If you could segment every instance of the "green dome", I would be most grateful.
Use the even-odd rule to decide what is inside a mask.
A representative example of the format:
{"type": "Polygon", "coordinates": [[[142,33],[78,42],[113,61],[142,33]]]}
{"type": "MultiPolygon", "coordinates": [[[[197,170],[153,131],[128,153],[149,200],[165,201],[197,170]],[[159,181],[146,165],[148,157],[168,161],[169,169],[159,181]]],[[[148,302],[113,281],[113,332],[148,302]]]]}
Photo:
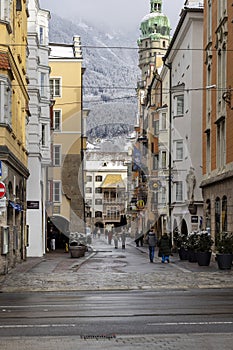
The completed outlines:
{"type": "Polygon", "coordinates": [[[161,37],[169,39],[170,37],[170,33],[171,29],[170,22],[167,16],[162,13],[162,0],[151,0],[151,12],[142,19],[140,28],[141,32],[141,36],[140,39],[142,39],[150,37],[152,40],[161,38],[161,37]]]}

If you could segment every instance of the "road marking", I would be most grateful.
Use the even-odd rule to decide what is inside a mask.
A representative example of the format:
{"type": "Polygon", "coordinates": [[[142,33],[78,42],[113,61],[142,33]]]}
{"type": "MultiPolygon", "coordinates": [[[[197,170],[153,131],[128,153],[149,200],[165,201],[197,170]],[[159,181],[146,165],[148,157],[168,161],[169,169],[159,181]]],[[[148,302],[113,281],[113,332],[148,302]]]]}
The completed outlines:
{"type": "Polygon", "coordinates": [[[154,326],[158,326],[156,325],[163,326],[171,326],[188,325],[218,325],[233,324],[233,321],[222,321],[216,322],[218,321],[214,321],[212,322],[174,322],[156,323],[149,323],[146,325],[154,326]]]}
{"type": "Polygon", "coordinates": [[[74,324],[43,324],[39,325],[0,325],[0,329],[15,328],[46,328],[55,327],[53,328],[62,327],[76,327],[76,325],[74,324]]]}

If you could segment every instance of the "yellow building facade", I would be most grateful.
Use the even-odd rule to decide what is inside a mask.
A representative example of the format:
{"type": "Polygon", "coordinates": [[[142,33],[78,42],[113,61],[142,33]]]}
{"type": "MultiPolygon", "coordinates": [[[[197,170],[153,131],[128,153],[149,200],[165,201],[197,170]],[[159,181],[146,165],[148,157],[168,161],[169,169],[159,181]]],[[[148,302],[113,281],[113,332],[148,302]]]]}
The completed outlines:
{"type": "Polygon", "coordinates": [[[57,243],[61,248],[68,237],[68,232],[84,232],[85,227],[84,222],[83,178],[83,154],[84,148],[82,104],[82,78],[84,71],[82,64],[83,63],[79,37],[74,37],[72,45],[64,45],[50,44],[51,49],[50,62],[51,71],[50,80],[50,89],[52,97],[55,102],[53,110],[53,166],[50,172],[51,200],[52,205],[48,209],[49,223],[48,227],[50,231],[55,230],[57,235],[57,243]]]}
{"type": "Polygon", "coordinates": [[[5,195],[1,194],[0,203],[0,216],[1,236],[0,245],[1,249],[0,262],[0,272],[7,273],[8,268],[14,267],[20,260],[25,258],[27,241],[25,220],[26,200],[26,180],[29,175],[27,167],[28,154],[27,152],[26,127],[29,116],[28,103],[29,99],[27,89],[28,80],[26,74],[27,42],[27,20],[28,14],[26,1],[6,1],[2,0],[0,4],[0,114],[0,139],[1,181],[5,190],[5,195]]]}

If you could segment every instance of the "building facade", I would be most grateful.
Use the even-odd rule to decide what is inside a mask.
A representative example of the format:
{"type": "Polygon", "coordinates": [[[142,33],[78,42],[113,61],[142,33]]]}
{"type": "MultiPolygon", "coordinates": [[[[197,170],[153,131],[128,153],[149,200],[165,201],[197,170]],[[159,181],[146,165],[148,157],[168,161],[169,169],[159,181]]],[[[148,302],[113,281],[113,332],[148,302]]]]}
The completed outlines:
{"type": "Polygon", "coordinates": [[[109,224],[113,227],[120,227],[126,225],[125,217],[127,213],[128,193],[127,183],[128,175],[128,167],[127,163],[130,159],[129,155],[125,152],[103,152],[97,149],[88,149],[86,153],[85,189],[85,201],[87,209],[86,214],[87,217],[86,222],[93,232],[95,227],[106,228],[109,224]]]}
{"type": "Polygon", "coordinates": [[[168,185],[171,191],[170,212],[170,232],[177,230],[187,235],[191,231],[196,231],[202,228],[203,218],[203,203],[200,185],[202,178],[202,147],[201,132],[202,98],[202,71],[199,67],[202,65],[203,11],[203,7],[197,6],[192,2],[181,11],[180,19],[167,52],[164,58],[165,65],[169,68],[171,76],[171,84],[169,92],[171,99],[170,111],[171,115],[171,126],[170,124],[171,136],[168,155],[170,158],[170,181],[168,185]]]}
{"type": "Polygon", "coordinates": [[[232,24],[233,13],[232,2],[225,0],[220,1],[214,0],[212,1],[205,1],[204,32],[204,45],[205,55],[204,60],[203,85],[207,88],[203,90],[203,180],[201,185],[204,199],[204,224],[208,231],[210,231],[214,239],[218,238],[222,232],[233,232],[233,136],[233,117],[232,84],[233,79],[232,60],[233,55],[232,24]]]}
{"type": "Polygon", "coordinates": [[[0,273],[5,273],[23,259],[26,259],[27,234],[26,225],[26,182],[29,175],[28,164],[28,146],[26,136],[26,126],[29,120],[29,98],[27,90],[28,80],[26,73],[27,45],[27,28],[28,10],[26,1],[11,1],[3,0],[0,4],[0,35],[1,39],[0,46],[0,149],[1,171],[1,181],[6,191],[1,194],[0,215],[0,225],[1,227],[0,240],[1,253],[0,258],[0,273]]]}
{"type": "MultiPolygon", "coordinates": [[[[158,215],[158,186],[159,158],[159,142],[158,133],[159,113],[157,113],[157,108],[162,106],[161,99],[156,97],[153,93],[156,83],[160,80],[159,73],[163,64],[162,58],[165,54],[170,42],[170,26],[169,19],[162,12],[162,0],[150,0],[150,13],[143,18],[140,27],[141,31],[141,35],[138,41],[139,53],[139,67],[141,71],[141,79],[138,83],[138,109],[137,124],[135,129],[137,133],[137,141],[135,145],[133,164],[134,171],[137,177],[135,190],[135,194],[137,211],[137,231],[134,235],[142,234],[148,230],[151,226],[157,225],[158,215]]],[[[161,97],[161,84],[160,82],[159,94],[161,97]]]]}
{"type": "Polygon", "coordinates": [[[66,240],[69,232],[84,232],[85,228],[84,200],[83,164],[85,145],[85,140],[83,132],[83,122],[82,81],[84,72],[83,63],[83,59],[81,50],[80,37],[74,37],[72,44],[50,44],[51,51],[49,60],[51,69],[50,80],[50,89],[51,95],[55,102],[53,110],[53,148],[52,153],[53,163],[49,173],[50,195],[50,205],[47,209],[49,234],[52,229],[56,230],[58,241],[58,245],[62,246],[66,240]]]}
{"type": "Polygon", "coordinates": [[[50,16],[49,12],[41,9],[38,0],[29,0],[28,5],[29,14],[28,23],[28,48],[29,52],[27,68],[27,73],[29,77],[29,82],[28,91],[30,99],[29,106],[31,115],[27,126],[28,148],[28,167],[30,172],[30,176],[27,182],[27,222],[29,233],[29,239],[27,251],[27,256],[43,256],[46,251],[47,226],[46,213],[46,205],[48,197],[48,168],[51,162],[50,117],[50,100],[49,77],[50,72],[49,61],[49,51],[48,28],[50,16]]]}

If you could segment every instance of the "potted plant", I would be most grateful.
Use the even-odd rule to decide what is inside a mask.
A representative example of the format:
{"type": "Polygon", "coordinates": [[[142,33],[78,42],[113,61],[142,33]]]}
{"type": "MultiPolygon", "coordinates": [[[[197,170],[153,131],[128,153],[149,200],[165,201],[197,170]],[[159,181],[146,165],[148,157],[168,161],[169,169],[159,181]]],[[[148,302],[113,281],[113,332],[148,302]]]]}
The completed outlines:
{"type": "Polygon", "coordinates": [[[212,246],[214,242],[210,234],[206,231],[202,231],[198,234],[197,251],[197,261],[199,266],[209,266],[211,258],[212,250],[212,246]]]}
{"type": "Polygon", "coordinates": [[[84,257],[87,250],[87,245],[86,238],[85,234],[76,232],[72,232],[71,234],[70,232],[69,243],[69,249],[71,258],[77,258],[84,257]]]}
{"type": "Polygon", "coordinates": [[[175,233],[174,231],[174,241],[175,245],[178,250],[178,252],[180,260],[187,260],[188,258],[187,238],[187,235],[183,234],[179,233],[181,232],[176,231],[175,233]]]}
{"type": "Polygon", "coordinates": [[[198,239],[198,235],[196,231],[195,231],[188,234],[187,242],[188,252],[188,261],[191,262],[197,262],[197,257],[198,239]]]}
{"type": "Polygon", "coordinates": [[[231,269],[233,256],[233,233],[225,232],[222,233],[218,235],[220,236],[216,239],[216,252],[217,250],[216,256],[219,269],[225,270],[226,269],[231,269]]]}

